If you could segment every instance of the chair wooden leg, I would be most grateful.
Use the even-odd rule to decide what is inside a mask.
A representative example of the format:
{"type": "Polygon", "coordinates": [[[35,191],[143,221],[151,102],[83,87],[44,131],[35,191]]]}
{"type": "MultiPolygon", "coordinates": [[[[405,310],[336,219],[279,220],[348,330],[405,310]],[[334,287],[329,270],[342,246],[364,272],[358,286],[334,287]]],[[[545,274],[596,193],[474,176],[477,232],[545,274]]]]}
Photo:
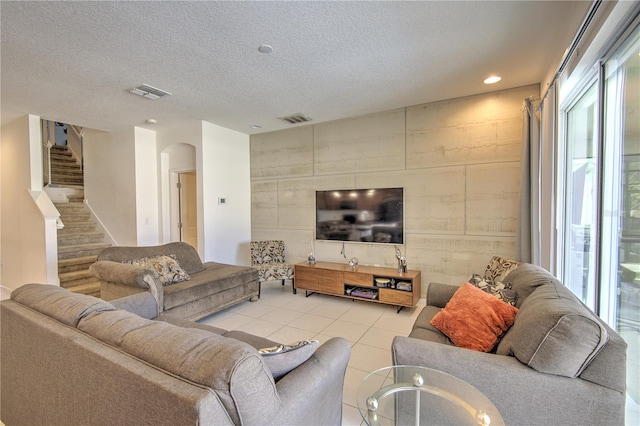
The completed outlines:
{"type": "Polygon", "coordinates": [[[297,291],[294,284],[294,278],[291,279],[292,286],[292,290],[294,295],[297,294],[297,291]]]}

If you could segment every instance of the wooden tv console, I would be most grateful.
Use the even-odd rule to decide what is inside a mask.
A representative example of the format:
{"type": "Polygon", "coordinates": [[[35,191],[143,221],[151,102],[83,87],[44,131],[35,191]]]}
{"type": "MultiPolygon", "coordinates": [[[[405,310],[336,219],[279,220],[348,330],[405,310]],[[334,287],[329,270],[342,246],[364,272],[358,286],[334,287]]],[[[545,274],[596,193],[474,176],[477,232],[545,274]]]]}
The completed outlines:
{"type": "Polygon", "coordinates": [[[421,292],[421,272],[417,270],[409,270],[401,274],[394,268],[370,266],[359,266],[353,270],[348,264],[329,262],[318,262],[314,265],[299,263],[294,265],[294,287],[305,291],[307,297],[314,293],[319,293],[372,302],[395,305],[398,312],[404,307],[414,307],[419,300],[421,292]]]}

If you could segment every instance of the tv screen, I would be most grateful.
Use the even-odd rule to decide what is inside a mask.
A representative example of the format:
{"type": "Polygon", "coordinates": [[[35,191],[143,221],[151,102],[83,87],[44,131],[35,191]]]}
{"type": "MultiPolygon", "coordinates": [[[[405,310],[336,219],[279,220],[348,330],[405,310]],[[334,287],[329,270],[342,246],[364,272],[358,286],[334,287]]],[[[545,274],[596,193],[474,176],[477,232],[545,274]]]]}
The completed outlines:
{"type": "Polygon", "coordinates": [[[380,243],[403,244],[403,188],[375,188],[369,189],[321,190],[316,191],[316,240],[329,240],[380,243]]]}

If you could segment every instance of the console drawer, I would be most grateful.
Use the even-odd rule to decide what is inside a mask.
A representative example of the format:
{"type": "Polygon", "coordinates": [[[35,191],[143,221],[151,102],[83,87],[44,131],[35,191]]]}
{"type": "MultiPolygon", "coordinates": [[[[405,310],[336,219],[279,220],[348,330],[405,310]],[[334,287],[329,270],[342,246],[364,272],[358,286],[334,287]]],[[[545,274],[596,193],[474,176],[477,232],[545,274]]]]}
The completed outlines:
{"type": "Polygon", "coordinates": [[[413,296],[411,292],[381,288],[379,291],[379,301],[397,305],[413,306],[413,296]]]}
{"type": "Polygon", "coordinates": [[[371,274],[355,272],[345,271],[344,274],[344,283],[347,284],[361,285],[370,287],[373,286],[373,275],[371,274]]]}

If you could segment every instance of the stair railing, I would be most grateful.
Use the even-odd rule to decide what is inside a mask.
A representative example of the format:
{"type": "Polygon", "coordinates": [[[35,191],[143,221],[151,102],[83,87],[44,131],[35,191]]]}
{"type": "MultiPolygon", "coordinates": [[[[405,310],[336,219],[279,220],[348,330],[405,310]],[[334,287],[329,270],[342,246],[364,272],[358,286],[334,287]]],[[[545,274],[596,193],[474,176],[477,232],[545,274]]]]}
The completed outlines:
{"type": "Polygon", "coordinates": [[[79,163],[83,170],[83,128],[73,125],[67,125],[67,146],[71,151],[79,163]]]}
{"type": "Polygon", "coordinates": [[[55,142],[55,132],[51,128],[52,122],[45,120],[41,120],[41,131],[43,147],[43,186],[46,186],[52,183],[51,180],[52,175],[51,168],[51,147],[55,144],[51,140],[52,136],[55,142]]]}

